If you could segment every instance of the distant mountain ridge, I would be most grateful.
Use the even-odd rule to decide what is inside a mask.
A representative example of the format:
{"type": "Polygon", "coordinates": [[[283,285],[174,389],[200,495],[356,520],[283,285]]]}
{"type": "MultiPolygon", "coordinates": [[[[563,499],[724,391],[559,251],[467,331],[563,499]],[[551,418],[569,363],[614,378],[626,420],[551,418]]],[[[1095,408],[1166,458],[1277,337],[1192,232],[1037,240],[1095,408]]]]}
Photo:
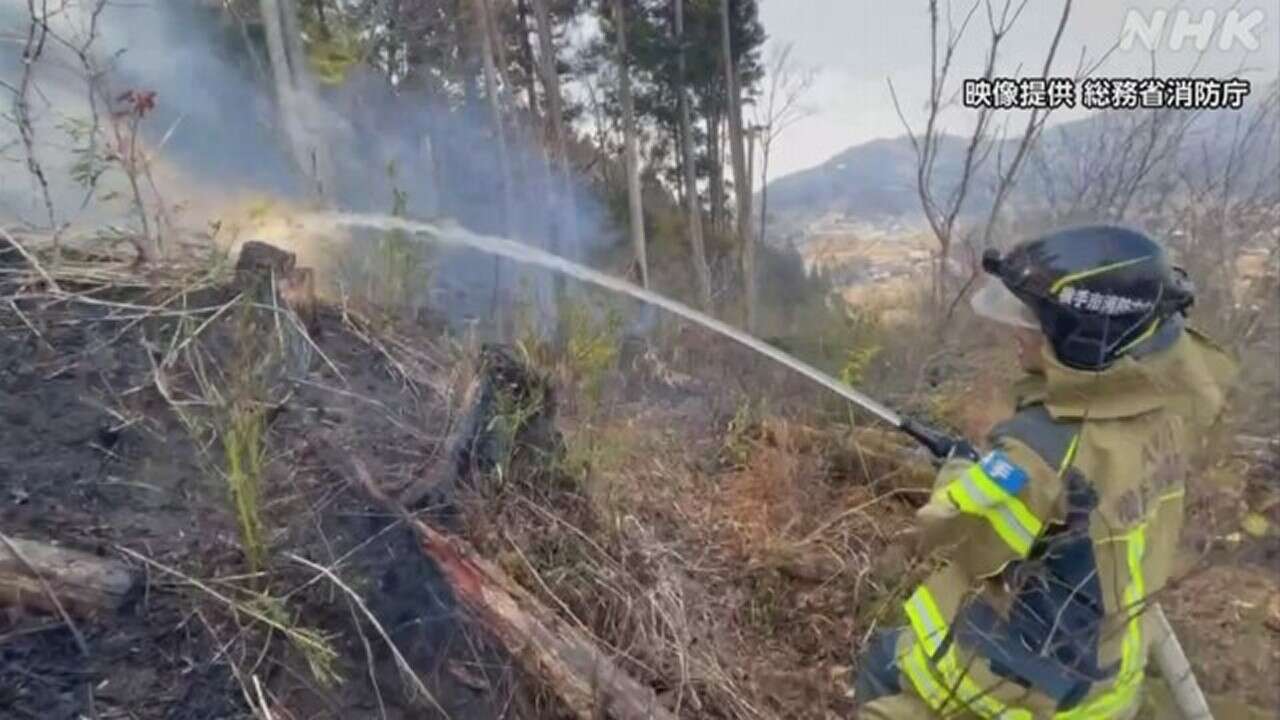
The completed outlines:
{"type": "MultiPolygon", "coordinates": [[[[769,236],[772,242],[802,241],[815,226],[876,228],[883,231],[926,226],[917,191],[916,151],[907,135],[889,139],[878,139],[850,147],[817,166],[780,177],[768,185],[769,236]]],[[[1045,176],[1070,177],[1078,168],[1083,148],[1093,147],[1101,132],[1113,132],[1115,126],[1101,122],[1103,116],[1095,115],[1045,128],[1034,162],[1025,162],[1009,202],[1015,205],[1046,191],[1045,176]]],[[[1241,116],[1234,112],[1203,113],[1193,121],[1179,151],[1191,169],[1203,168],[1203,154],[1224,156],[1233,136],[1233,127],[1241,116]]],[[[961,180],[968,137],[942,136],[933,170],[935,196],[948,197],[961,180]]],[[[989,159],[970,181],[965,208],[966,216],[986,212],[995,196],[995,157],[1011,158],[1019,139],[1014,137],[991,149],[989,159]]],[[[1275,159],[1258,161],[1253,172],[1268,172],[1275,159]]]]}
{"type": "MultiPolygon", "coordinates": [[[[904,136],[891,139],[879,139],[849,148],[818,166],[787,175],[770,183],[768,191],[768,210],[771,222],[789,225],[798,220],[814,219],[829,215],[853,216],[868,221],[896,219],[904,220],[922,217],[917,189],[916,154],[909,139],[904,136]]],[[[947,136],[941,139],[935,176],[943,187],[952,188],[959,177],[964,141],[958,137],[947,136]]]]}
{"type": "MultiPolygon", "coordinates": [[[[770,226],[793,232],[820,218],[836,216],[856,218],[862,223],[923,225],[924,220],[917,191],[916,152],[909,137],[904,135],[895,138],[874,140],[851,147],[817,166],[778,178],[769,184],[768,207],[770,226]]],[[[953,192],[961,179],[968,137],[945,135],[940,138],[933,173],[935,191],[943,198],[953,192]]],[[[967,193],[966,210],[972,213],[987,208],[993,200],[995,179],[994,164],[988,161],[972,178],[967,193]]],[[[1091,117],[1055,126],[1045,132],[1084,136],[1095,119],[1091,117]]],[[[1002,142],[1007,147],[991,149],[992,159],[1003,149],[1006,157],[1016,146],[1017,138],[1002,142]]]]}

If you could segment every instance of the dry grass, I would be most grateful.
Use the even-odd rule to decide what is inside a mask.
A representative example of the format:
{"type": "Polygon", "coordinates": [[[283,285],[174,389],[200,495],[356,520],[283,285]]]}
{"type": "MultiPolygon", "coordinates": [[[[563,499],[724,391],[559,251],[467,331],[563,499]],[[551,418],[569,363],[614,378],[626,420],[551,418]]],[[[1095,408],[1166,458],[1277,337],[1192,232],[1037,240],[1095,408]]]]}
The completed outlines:
{"type": "Polygon", "coordinates": [[[291,619],[279,599],[255,590],[233,587],[234,596],[215,588],[212,584],[190,576],[127,547],[117,547],[120,552],[174,580],[223,606],[237,616],[243,616],[269,629],[282,634],[303,656],[316,680],[325,685],[332,685],[341,679],[333,667],[339,654],[333,645],[333,638],[297,623],[291,619]]]}
{"type": "MultiPolygon", "coordinates": [[[[258,717],[291,717],[268,699],[256,673],[269,656],[282,665],[291,666],[289,649],[319,688],[331,688],[343,682],[338,669],[344,662],[335,636],[302,619],[290,578],[272,567],[273,539],[281,536],[280,508],[305,509],[306,497],[282,497],[278,488],[270,493],[277,515],[268,520],[267,471],[275,460],[270,446],[269,415],[288,399],[289,357],[299,349],[287,339],[300,333],[314,353],[330,367],[334,364],[308,339],[292,311],[228,289],[229,269],[222,255],[197,254],[146,268],[145,275],[127,259],[99,255],[82,257],[64,249],[61,260],[52,262],[41,252],[6,233],[0,235],[16,249],[24,263],[0,267],[0,284],[13,294],[0,299],[26,321],[27,328],[39,339],[48,307],[88,306],[94,313],[59,316],[58,323],[83,322],[109,328],[106,340],[78,350],[93,354],[112,344],[139,344],[151,368],[147,383],[122,392],[134,396],[153,389],[190,436],[205,474],[225,493],[227,515],[234,518],[247,571],[235,578],[201,579],[199,573],[122,546],[119,551],[170,582],[148,582],[148,589],[177,588],[220,647],[220,653],[243,688],[246,703],[258,717]]],[[[165,423],[132,414],[123,398],[105,398],[101,408],[119,420],[116,430],[137,424],[153,431],[165,423]]],[[[181,563],[202,566],[217,563],[212,558],[184,557],[181,563]]],[[[217,521],[191,528],[192,538],[217,528],[217,521]]],[[[420,352],[402,357],[403,367],[421,359],[420,352]]],[[[359,635],[362,619],[353,611],[352,624],[359,635]]],[[[418,687],[413,694],[432,702],[431,694],[418,687]]],[[[321,577],[337,578],[327,567],[321,577]]],[[[373,654],[367,660],[372,673],[373,654]]]]}
{"type": "MultiPolygon", "coordinates": [[[[462,498],[464,530],[479,548],[535,595],[614,654],[627,669],[659,689],[666,703],[686,718],[822,718],[851,712],[847,692],[853,659],[874,628],[895,622],[898,602],[920,572],[907,552],[912,504],[932,478],[928,467],[905,462],[903,441],[884,431],[859,427],[817,412],[782,412],[733,397],[727,382],[713,387],[714,396],[628,402],[619,396],[621,380],[608,344],[616,340],[616,327],[584,321],[568,360],[528,349],[528,360],[559,364],[543,368],[559,382],[561,396],[590,396],[592,400],[563,403],[568,451],[547,476],[485,486],[462,498]]],[[[104,299],[81,288],[90,281],[111,281],[114,269],[69,263],[53,268],[34,264],[26,273],[26,295],[58,302],[107,303],[109,311],[138,322],[166,316],[180,328],[162,344],[155,380],[179,415],[201,417],[231,397],[200,338],[231,306],[187,309],[169,294],[147,306],[104,299]]],[[[934,389],[924,380],[929,364],[908,334],[889,324],[882,351],[863,372],[877,395],[927,398],[931,415],[977,439],[1005,415],[1004,380],[1011,374],[1006,351],[964,336],[965,352],[951,354],[945,380],[934,389]]],[[[338,307],[349,330],[368,344],[406,386],[406,400],[447,406],[446,415],[454,413],[475,370],[476,339],[463,337],[448,353],[425,353],[384,323],[372,322],[345,301],[338,307]]],[[[719,365],[716,349],[681,347],[689,374],[737,379],[746,372],[719,365]]],[[[227,466],[252,467],[254,431],[250,412],[239,462],[227,466]]],[[[245,676],[246,697],[258,697],[251,672],[245,676]]],[[[202,436],[216,438],[216,425],[205,422],[202,436]]],[[[360,614],[353,590],[338,586],[360,614]]],[[[138,282],[121,266],[120,283],[138,282]]],[[[209,282],[207,273],[177,276],[209,282]]]]}
{"type": "MultiPolygon", "coordinates": [[[[527,587],[582,625],[690,717],[824,717],[850,712],[847,692],[853,658],[875,628],[900,622],[900,601],[927,570],[909,553],[913,505],[933,480],[928,463],[903,461],[910,453],[900,438],[878,429],[849,426],[819,412],[781,414],[759,402],[724,405],[723,398],[672,406],[653,401],[620,405],[607,400],[588,423],[573,415],[564,419],[570,429],[573,482],[564,490],[521,495],[502,507],[475,507],[470,527],[527,587]]],[[[1006,383],[1016,375],[1013,352],[987,327],[956,333],[931,357],[922,357],[917,335],[928,322],[913,316],[883,328],[884,346],[864,372],[874,393],[897,399],[978,440],[1013,409],[1006,383]]],[[[707,349],[681,347],[690,373],[733,377],[707,349]]],[[[562,375],[568,395],[576,391],[572,375],[562,375]]]]}
{"type": "Polygon", "coordinates": [[[743,405],[717,429],[703,410],[644,402],[563,420],[568,434],[567,482],[549,486],[508,485],[508,494],[474,499],[466,516],[468,534],[522,584],[614,652],[634,673],[661,689],[668,704],[683,716],[736,718],[813,717],[850,710],[846,691],[851,658],[870,631],[874,616],[892,607],[886,602],[904,568],[875,567],[874,560],[910,515],[897,490],[873,488],[868,480],[892,477],[884,446],[864,453],[841,432],[765,414],[743,405]],[[857,476],[856,465],[878,477],[857,476]]]}

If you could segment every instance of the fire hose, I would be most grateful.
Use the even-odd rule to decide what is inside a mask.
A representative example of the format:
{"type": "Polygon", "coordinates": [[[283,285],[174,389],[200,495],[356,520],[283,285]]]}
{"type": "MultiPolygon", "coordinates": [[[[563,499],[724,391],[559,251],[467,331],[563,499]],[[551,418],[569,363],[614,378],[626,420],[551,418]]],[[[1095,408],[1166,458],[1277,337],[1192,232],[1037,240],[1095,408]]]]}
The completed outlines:
{"type": "MultiPolygon", "coordinates": [[[[937,459],[962,458],[977,460],[978,454],[972,444],[910,418],[903,417],[885,405],[751,335],[674,300],[533,247],[502,238],[475,234],[454,223],[442,222],[430,223],[389,216],[329,213],[313,214],[308,220],[330,226],[352,226],[430,234],[437,242],[466,246],[521,262],[545,268],[631,297],[683,317],[781,363],[845,398],[919,442],[937,459]]],[[[1157,666],[1170,687],[1185,720],[1211,720],[1210,712],[1187,659],[1159,606],[1153,603],[1146,609],[1155,630],[1152,647],[1157,666]]]]}

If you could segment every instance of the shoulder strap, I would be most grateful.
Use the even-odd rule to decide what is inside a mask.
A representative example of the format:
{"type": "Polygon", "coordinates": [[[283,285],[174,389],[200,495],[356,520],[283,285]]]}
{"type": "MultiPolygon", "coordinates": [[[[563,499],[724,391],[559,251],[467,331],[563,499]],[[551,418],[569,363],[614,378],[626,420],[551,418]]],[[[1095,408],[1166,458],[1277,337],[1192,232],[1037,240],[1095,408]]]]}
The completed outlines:
{"type": "Polygon", "coordinates": [[[1000,447],[1004,439],[1009,438],[1019,441],[1039,455],[1049,467],[1062,474],[1073,459],[1077,440],[1082,423],[1078,421],[1056,420],[1041,402],[1025,406],[1009,419],[997,425],[992,431],[989,438],[993,447],[1000,447]]]}

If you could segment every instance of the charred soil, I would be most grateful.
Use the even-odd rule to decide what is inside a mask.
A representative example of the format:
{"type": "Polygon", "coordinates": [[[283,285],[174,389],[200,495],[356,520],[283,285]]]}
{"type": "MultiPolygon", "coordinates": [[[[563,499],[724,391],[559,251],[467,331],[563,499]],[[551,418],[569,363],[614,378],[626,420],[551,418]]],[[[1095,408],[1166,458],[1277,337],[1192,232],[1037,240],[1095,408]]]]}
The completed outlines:
{"type": "MultiPolygon", "coordinates": [[[[813,389],[724,342],[688,328],[658,344],[581,330],[558,361],[531,338],[498,353],[424,323],[378,319],[345,303],[319,307],[306,321],[224,273],[188,272],[144,278],[110,263],[82,261],[61,267],[56,291],[31,267],[0,273],[0,352],[0,530],[7,536],[64,545],[129,562],[141,575],[138,591],[122,611],[75,619],[87,656],[61,618],[9,608],[0,617],[0,718],[241,718],[557,718],[567,713],[543,680],[528,675],[464,611],[407,526],[351,483],[351,457],[359,458],[384,490],[412,505],[431,524],[466,539],[535,598],[593,641],[681,718],[831,718],[851,714],[850,684],[858,651],[875,628],[898,621],[896,607],[918,571],[909,553],[912,513],[930,479],[929,467],[896,437],[855,424],[813,389]],[[245,427],[254,439],[260,557],[247,537],[229,469],[245,427]],[[527,391],[499,393],[482,381],[496,361],[497,377],[527,391]]],[[[1241,508],[1261,506],[1275,527],[1274,470],[1254,462],[1238,472],[1235,492],[1207,482],[1194,491],[1182,579],[1163,600],[1207,691],[1247,713],[1280,706],[1273,682],[1280,622],[1274,532],[1239,533],[1241,508]]],[[[996,381],[980,376],[984,398],[996,381]]]]}
{"type": "MultiPolygon", "coordinates": [[[[463,618],[435,567],[422,555],[411,532],[351,488],[344,457],[358,452],[390,486],[409,483],[428,466],[448,423],[448,403],[432,395],[448,388],[428,349],[393,359],[350,314],[324,310],[317,317],[298,372],[278,366],[253,402],[261,404],[261,515],[267,563],[251,569],[225,477],[223,429],[218,418],[234,390],[236,357],[276,352],[263,343],[283,309],[251,306],[239,287],[182,276],[128,287],[76,278],[99,270],[91,263],[69,274],[55,294],[23,274],[3,289],[15,302],[0,312],[0,527],[6,535],[72,547],[132,562],[144,579],[124,610],[75,621],[89,652],[83,656],[66,622],[10,608],[0,618],[0,718],[248,718],[265,709],[277,718],[543,717],[547,711],[504,656],[463,618]],[[381,635],[386,632],[432,696],[406,680],[381,635]],[[308,568],[298,557],[327,568],[365,602],[368,614],[330,578],[308,568]],[[246,315],[261,327],[246,331],[246,315]]],[[[421,328],[414,347],[436,347],[434,330],[421,328]]]]}

